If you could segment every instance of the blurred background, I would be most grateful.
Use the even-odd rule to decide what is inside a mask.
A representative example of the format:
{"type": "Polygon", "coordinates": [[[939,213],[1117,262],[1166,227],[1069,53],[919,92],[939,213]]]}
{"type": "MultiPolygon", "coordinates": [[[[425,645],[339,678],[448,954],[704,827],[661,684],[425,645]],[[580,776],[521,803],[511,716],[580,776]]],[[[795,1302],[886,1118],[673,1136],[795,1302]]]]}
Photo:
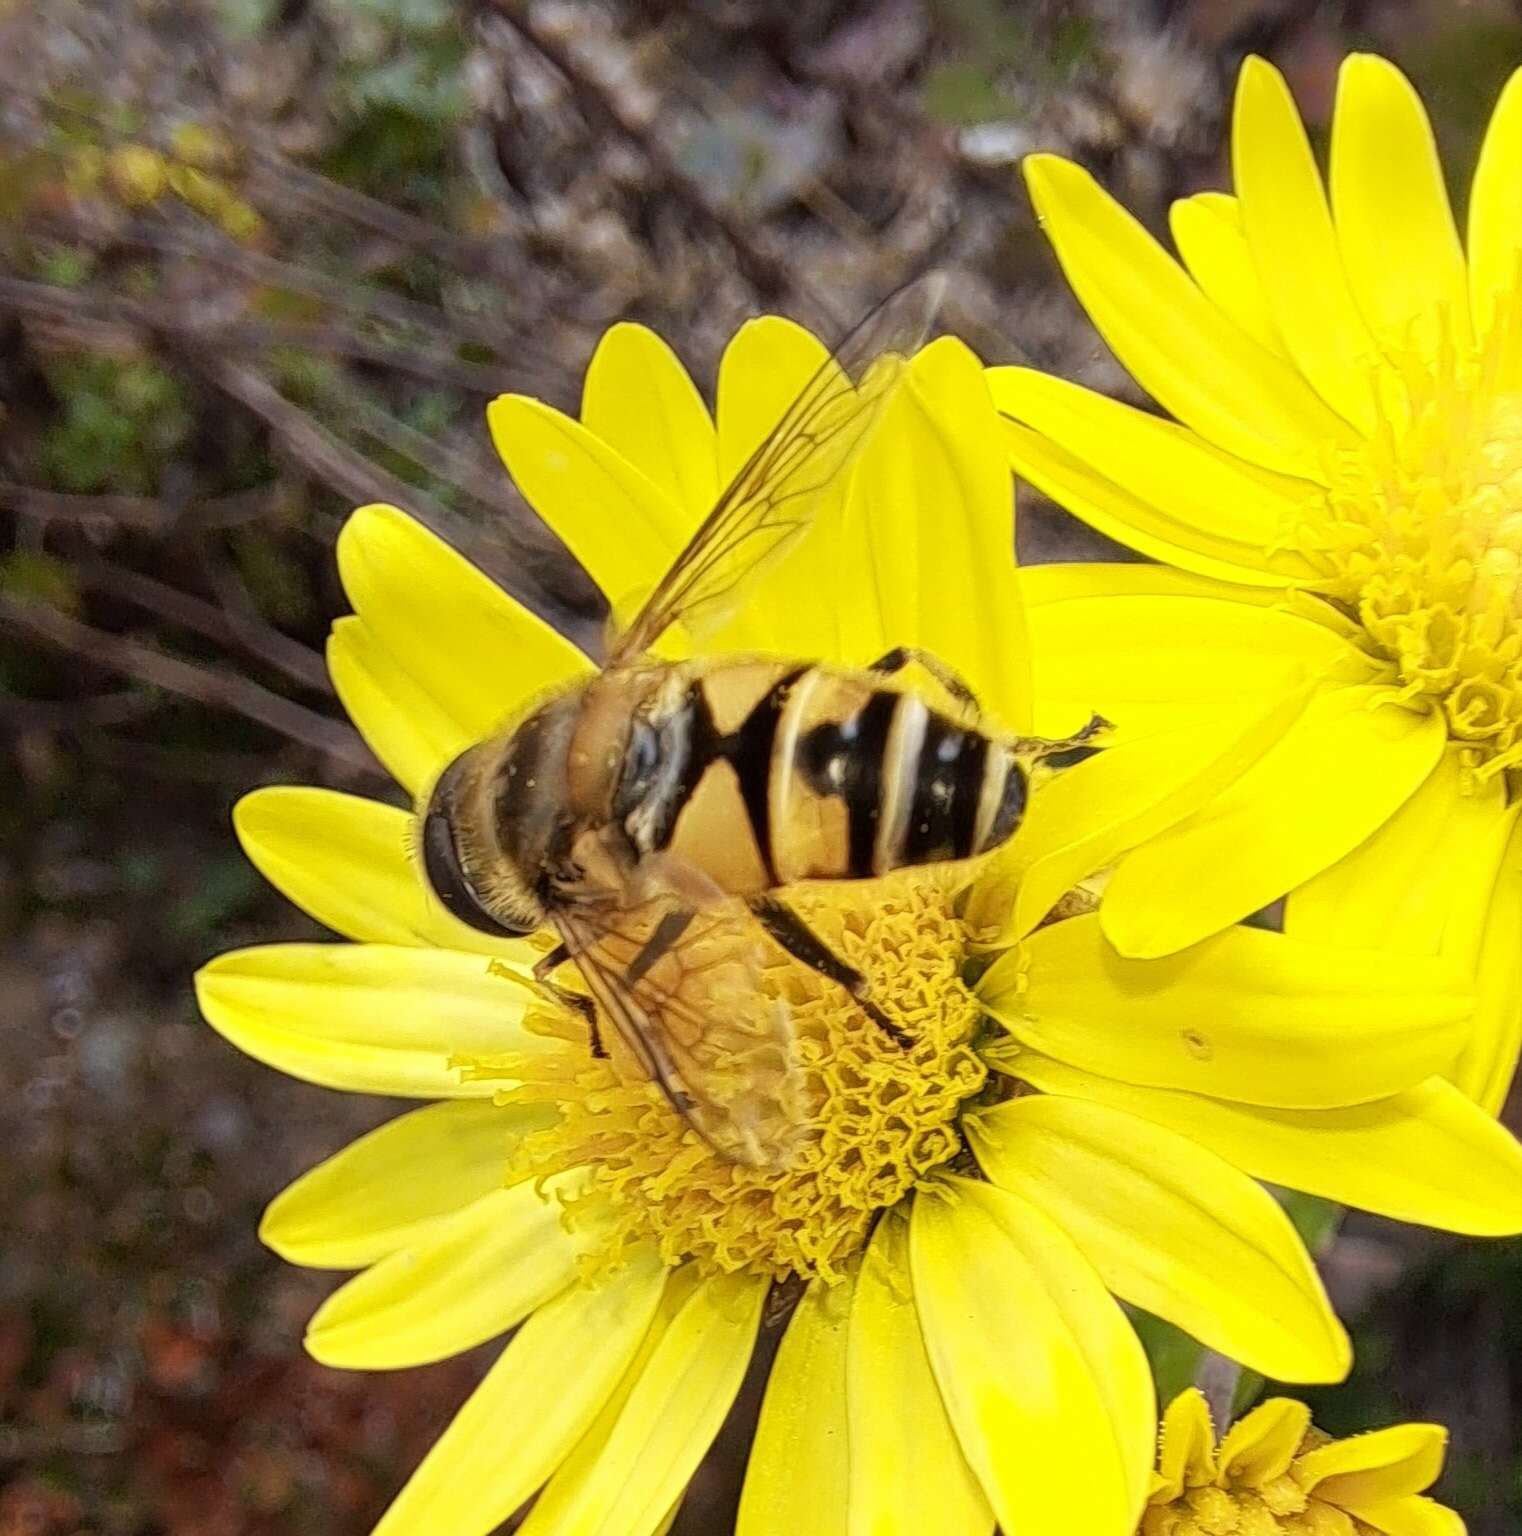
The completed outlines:
{"type": "MultiPolygon", "coordinates": [[[[945,321],[991,361],[1029,360],[1125,396],[1131,389],[1064,292],[1016,175],[1019,156],[1038,147],[1078,156],[1157,229],[1173,196],[1227,183],[1223,124],[1239,59],[1260,50],[1285,70],[1314,130],[1324,135],[1339,58],[1356,46],[1384,51],[1414,76],[1434,113],[1459,200],[1497,87],[1522,57],[1520,0],[863,0],[801,4],[773,0],[0,0],[0,1290],[0,1536],[346,1536],[365,1532],[486,1365],[480,1354],[396,1376],[331,1373],[303,1357],[301,1327],[333,1279],[283,1266],[254,1237],[261,1207],[284,1183],[396,1107],[319,1091],[246,1061],[197,1021],[187,983],[194,966],[231,945],[317,934],[246,865],[229,834],[229,806],[255,784],[295,780],[393,794],[331,697],[320,651],[341,603],[331,551],[342,517],[360,501],[396,501],[467,551],[516,595],[579,637],[596,634],[593,589],[510,486],[490,451],[482,408],[495,392],[525,390],[574,409],[582,367],[607,323],[638,317],[668,336],[706,388],[725,337],[750,313],[775,308],[832,335],[895,284],[936,263],[954,277],[945,321]]],[[[1326,1261],[1357,1338],[1353,1382],[1314,1397],[1320,1422],[1338,1432],[1411,1416],[1448,1422],[1456,1440],[1442,1491],[1481,1536],[1522,1529],[1522,1243],[1485,1246],[1354,1219],[1326,1261]]],[[[725,1532],[763,1374],[759,1367],[682,1517],[681,1532],[725,1532]]],[[[1029,561],[1115,553],[1052,508],[1022,504],[1021,556],[1029,561]]]]}

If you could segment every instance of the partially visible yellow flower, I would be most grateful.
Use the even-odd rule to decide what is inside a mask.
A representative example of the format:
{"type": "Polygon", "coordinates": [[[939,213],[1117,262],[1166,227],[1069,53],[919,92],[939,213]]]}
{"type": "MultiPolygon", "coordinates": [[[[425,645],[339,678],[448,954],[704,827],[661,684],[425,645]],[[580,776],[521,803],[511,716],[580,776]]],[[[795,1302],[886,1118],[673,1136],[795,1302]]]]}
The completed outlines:
{"type": "MultiPolygon", "coordinates": [[[[326,1364],[372,1370],[423,1364],[518,1330],[381,1522],[385,1536],[482,1536],[538,1491],[526,1536],[648,1536],[663,1525],[732,1404],[777,1280],[799,1295],[768,1384],[740,1511],[739,1535],[1027,1531],[1129,1536],[1147,1499],[1156,1413],[1147,1361],[1116,1297],[1168,1318],[1220,1351],[1281,1379],[1331,1381],[1347,1370],[1349,1346],[1295,1230],[1258,1178],[1393,1216],[1482,1234],[1522,1231],[1522,1148],[1434,1072],[1455,1051],[1469,996],[1445,961],[1325,950],[1298,938],[1240,929],[1162,963],[1117,957],[1090,911],[1042,921],[1105,840],[1134,838],[1149,806],[1093,806],[1100,756],[1045,785],[1009,858],[956,872],[793,892],[915,1044],[891,1046],[843,995],[789,965],[759,984],[789,988],[812,1092],[807,1155],[772,1173],[722,1161],[623,1055],[593,1059],[584,1022],[527,983],[549,936],[495,941],[449,917],[426,888],[409,851],[411,812],[314,788],[264,789],[238,806],[236,827],[251,858],[292,900],[353,943],[271,945],[218,957],[198,977],[202,1012],[232,1043],[293,1075],[336,1088],[433,1100],[337,1153],[273,1201],[262,1236],[292,1262],[359,1271],[317,1310],[307,1345],[326,1364]]],[[[930,647],[969,678],[1002,726],[1021,731],[1031,718],[1007,466],[979,364],[946,340],[920,353],[855,474],[850,499],[766,577],[727,631],[674,646],[763,650],[857,666],[900,644],[930,647]]],[[[491,422],[517,483],[616,602],[653,584],[716,493],[823,357],[818,341],[784,321],[759,320],[737,334],[721,368],[717,425],[671,351],[641,327],[616,326],[592,359],[580,422],[527,399],[498,401],[491,422]]],[[[585,674],[590,660],[402,512],[368,507],[341,534],[339,568],[356,613],[336,625],[328,653],[335,682],[359,729],[413,797],[425,797],[440,768],[536,695],[585,674]]]]}
{"type": "Polygon", "coordinates": [[[1464,1536],[1465,1524],[1455,1512],[1422,1495],[1441,1473],[1448,1433],[1439,1425],[1409,1423],[1336,1441],[1315,1428],[1305,1405],[1285,1397],[1267,1400],[1241,1419],[1217,1442],[1204,1396],[1192,1388],[1175,1398],[1164,1415],[1156,1478],[1138,1536],[1464,1536]]]}
{"type": "Polygon", "coordinates": [[[1172,207],[1177,262],[1077,165],[1043,154],[1025,165],[1034,203],[1074,289],[1120,360],[1177,423],[1021,367],[990,370],[1017,472],[1100,529],[1173,566],[1054,567],[1025,574],[1042,687],[1037,728],[1063,730],[1079,709],[1098,708],[1131,737],[1169,729],[1242,749],[1211,801],[1120,862],[1104,898],[1105,933],[1128,955],[1158,955],[1194,942],[1293,890],[1287,930],[1332,943],[1447,953],[1480,973],[1480,1009],[1453,1078],[1492,1108],[1505,1094],[1522,1040],[1522,842],[1512,784],[1522,766],[1522,72],[1508,83],[1492,119],[1469,197],[1467,253],[1458,236],[1428,120],[1410,83],[1386,60],[1358,54],[1343,64],[1332,128],[1328,193],[1284,80],[1260,58],[1243,65],[1232,124],[1235,194],[1199,193],[1172,207]]]}

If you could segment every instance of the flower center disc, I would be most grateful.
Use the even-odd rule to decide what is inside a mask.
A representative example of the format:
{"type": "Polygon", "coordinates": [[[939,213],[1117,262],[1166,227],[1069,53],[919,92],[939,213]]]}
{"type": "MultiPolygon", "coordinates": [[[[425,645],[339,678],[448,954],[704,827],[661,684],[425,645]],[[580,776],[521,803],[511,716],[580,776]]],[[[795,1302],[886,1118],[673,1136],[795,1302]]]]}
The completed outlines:
{"type": "Polygon", "coordinates": [[[807,1122],[787,1168],[753,1168],[724,1159],[697,1136],[620,1051],[607,1061],[576,1054],[574,1069],[543,1075],[543,1056],[523,1063],[531,1078],[508,1097],[553,1101],[560,1121],[519,1144],[512,1172],[540,1177],[580,1165],[593,1173],[586,1198],[611,1202],[615,1218],[602,1261],[614,1261],[624,1246],[653,1239],[668,1265],[691,1259],[712,1270],[839,1279],[843,1264],[867,1241],[876,1212],[897,1203],[924,1175],[960,1152],[957,1110],[983,1086],[988,1071],[970,1044],[982,1012],[961,978],[966,933],[941,884],[920,874],[853,890],[841,887],[787,893],[796,912],[835,953],[865,976],[876,1004],[912,1043],[902,1046],[865,1015],[841,988],[778,952],[757,981],[768,996],[786,1001],[793,1016],[807,1122]]]}
{"type": "Polygon", "coordinates": [[[1330,488],[1331,532],[1306,550],[1332,576],[1331,591],[1354,609],[1378,651],[1396,665],[1408,699],[1426,695],[1444,712],[1451,738],[1471,747],[1474,766],[1490,774],[1522,758],[1522,384],[1508,356],[1522,305],[1514,294],[1483,350],[1442,341],[1435,355],[1415,351],[1383,362],[1375,376],[1379,426],[1364,446],[1334,458],[1330,488]]]}

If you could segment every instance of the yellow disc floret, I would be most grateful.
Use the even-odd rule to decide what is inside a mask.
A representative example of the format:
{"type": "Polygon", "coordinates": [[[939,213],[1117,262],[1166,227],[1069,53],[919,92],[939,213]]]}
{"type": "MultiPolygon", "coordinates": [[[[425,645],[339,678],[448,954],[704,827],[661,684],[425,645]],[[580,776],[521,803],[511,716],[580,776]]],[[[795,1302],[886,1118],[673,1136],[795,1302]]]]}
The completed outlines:
{"type": "Polygon", "coordinates": [[[1510,365],[1508,336],[1522,317],[1522,302],[1514,298],[1483,347],[1444,340],[1434,352],[1417,349],[1382,360],[1374,375],[1380,425],[1360,448],[1340,451],[1333,457],[1328,501],[1331,517],[1301,542],[1331,578],[1325,589],[1356,614],[1377,653],[1394,663],[1409,701],[1424,696],[1443,711],[1451,738],[1468,746],[1472,767],[1487,775],[1522,759],[1522,390],[1510,365]]]}
{"type": "MultiPolygon", "coordinates": [[[[988,1072],[971,1044],[982,1013],[960,974],[966,952],[965,931],[944,888],[921,875],[855,888],[790,892],[789,903],[822,940],[866,978],[876,1005],[910,1043],[896,1041],[839,987],[777,951],[758,983],[792,1010],[804,1123],[797,1147],[782,1170],[746,1166],[714,1152],[680,1117],[624,1051],[599,1060],[580,1049],[500,1065],[503,1075],[524,1074],[503,1099],[554,1103],[561,1113],[555,1125],[525,1139],[515,1151],[510,1177],[542,1177],[579,1165],[592,1172],[584,1199],[613,1207],[612,1240],[599,1251],[599,1262],[615,1261],[623,1246],[654,1240],[667,1264],[690,1259],[710,1270],[838,1279],[847,1260],[864,1245],[878,1212],[899,1202],[919,1180],[962,1150],[957,1118],[962,1101],[982,1088],[988,1072]]],[[[565,1015],[550,1027],[572,1040],[582,1025],[565,1015]]]]}
{"type": "Polygon", "coordinates": [[[1191,1387],[1174,1399],[1163,1416],[1155,1483],[1139,1528],[1139,1536],[1379,1536],[1398,1531],[1450,1532],[1463,1529],[1452,1513],[1421,1494],[1441,1473],[1447,1434],[1438,1425],[1404,1424],[1337,1442],[1314,1426],[1306,1406],[1286,1398],[1267,1399],[1217,1440],[1203,1395],[1191,1387]]]}

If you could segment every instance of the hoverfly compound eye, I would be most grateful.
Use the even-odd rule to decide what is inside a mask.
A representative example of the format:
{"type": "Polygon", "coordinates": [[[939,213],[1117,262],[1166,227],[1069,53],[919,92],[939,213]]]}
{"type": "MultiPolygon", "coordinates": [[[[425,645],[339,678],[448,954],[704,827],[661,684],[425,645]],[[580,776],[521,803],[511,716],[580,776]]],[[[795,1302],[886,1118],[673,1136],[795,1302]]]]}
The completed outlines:
{"type": "Polygon", "coordinates": [[[517,926],[503,920],[486,908],[472,886],[462,865],[452,829],[446,815],[431,808],[424,817],[421,842],[424,868],[429,884],[441,903],[452,916],[479,931],[498,937],[519,937],[532,930],[526,926],[517,926]]]}

